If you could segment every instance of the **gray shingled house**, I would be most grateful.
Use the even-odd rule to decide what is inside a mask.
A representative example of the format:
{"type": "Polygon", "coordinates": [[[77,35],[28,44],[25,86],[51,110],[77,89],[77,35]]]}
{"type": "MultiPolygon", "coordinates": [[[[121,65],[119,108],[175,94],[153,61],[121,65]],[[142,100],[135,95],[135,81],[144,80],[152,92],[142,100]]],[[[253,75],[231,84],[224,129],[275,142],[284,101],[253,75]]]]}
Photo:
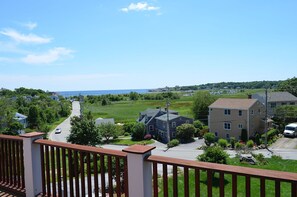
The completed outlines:
{"type": "MultiPolygon", "coordinates": [[[[142,112],[140,112],[139,117],[137,121],[145,124],[147,133],[148,133],[154,136],[159,135],[160,138],[162,142],[166,143],[168,142],[167,135],[167,116],[166,109],[162,109],[160,108],[158,109],[148,109],[142,112]]],[[[178,115],[178,112],[171,110],[169,110],[169,121],[170,139],[175,138],[176,132],[176,127],[181,125],[185,123],[190,123],[191,125],[194,121],[190,118],[185,117],[178,115]]]]}
{"type": "MultiPolygon", "coordinates": [[[[270,117],[273,117],[275,112],[275,108],[279,106],[286,105],[297,105],[297,97],[296,97],[288,92],[269,92],[267,95],[267,104],[268,102],[267,108],[267,112],[270,117]]],[[[253,99],[257,99],[262,103],[265,105],[265,102],[266,98],[265,93],[256,93],[258,94],[253,94],[252,97],[253,99]]]]}

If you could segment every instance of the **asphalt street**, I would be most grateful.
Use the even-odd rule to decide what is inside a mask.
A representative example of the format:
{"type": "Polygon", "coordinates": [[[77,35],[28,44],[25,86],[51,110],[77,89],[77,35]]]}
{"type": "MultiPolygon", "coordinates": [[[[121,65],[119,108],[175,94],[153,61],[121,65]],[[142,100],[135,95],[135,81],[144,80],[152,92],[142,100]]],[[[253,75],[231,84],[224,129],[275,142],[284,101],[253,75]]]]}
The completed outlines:
{"type": "Polygon", "coordinates": [[[49,139],[53,141],[63,142],[67,142],[66,138],[70,133],[70,126],[71,128],[70,122],[70,118],[74,116],[79,116],[80,114],[80,106],[79,101],[73,101],[72,104],[72,111],[70,116],[66,119],[52,131],[51,132],[49,135],[49,139]],[[59,134],[55,134],[55,132],[56,128],[61,128],[61,131],[63,131],[59,134]]]}

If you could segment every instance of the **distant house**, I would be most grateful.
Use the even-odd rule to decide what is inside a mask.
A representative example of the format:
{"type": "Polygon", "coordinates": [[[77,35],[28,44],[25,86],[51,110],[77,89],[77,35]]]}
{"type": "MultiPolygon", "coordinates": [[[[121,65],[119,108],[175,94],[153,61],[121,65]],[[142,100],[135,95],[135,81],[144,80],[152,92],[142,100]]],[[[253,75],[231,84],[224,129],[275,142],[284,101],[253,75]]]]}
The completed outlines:
{"type": "Polygon", "coordinates": [[[55,101],[59,101],[59,99],[58,95],[51,95],[50,98],[55,101]]]}
{"type": "Polygon", "coordinates": [[[113,118],[105,119],[101,118],[97,118],[95,121],[95,125],[100,126],[98,125],[110,123],[111,124],[115,124],[115,122],[113,118]]]}
{"type": "Polygon", "coordinates": [[[264,121],[265,117],[265,108],[263,104],[256,99],[233,99],[221,98],[212,103],[209,107],[209,114],[208,121],[209,131],[215,134],[216,137],[221,138],[229,139],[230,137],[234,137],[237,139],[241,139],[241,133],[244,128],[247,132],[248,138],[256,133],[261,133],[264,131],[265,123],[264,121]]]}
{"type": "MultiPolygon", "coordinates": [[[[267,104],[268,102],[267,108],[267,112],[270,117],[273,117],[275,114],[275,108],[279,106],[286,105],[297,105],[297,97],[296,97],[288,92],[269,92],[267,95],[267,104]]],[[[253,94],[252,97],[253,99],[257,99],[262,103],[265,105],[266,99],[265,93],[256,93],[258,94],[253,94]]]]}
{"type": "MultiPolygon", "coordinates": [[[[145,124],[146,130],[149,133],[156,136],[157,134],[161,138],[162,142],[166,143],[170,140],[167,139],[167,111],[164,109],[158,108],[160,109],[148,109],[144,111],[139,114],[138,122],[141,122],[145,124]]],[[[192,124],[193,120],[189,118],[178,115],[178,112],[169,109],[168,114],[169,127],[170,135],[170,139],[175,138],[176,132],[176,127],[181,125],[185,123],[189,123],[192,124]]]]}
{"type": "Polygon", "coordinates": [[[27,116],[24,115],[20,113],[15,113],[14,119],[23,125],[23,128],[26,128],[28,124],[27,121],[27,116]]]}

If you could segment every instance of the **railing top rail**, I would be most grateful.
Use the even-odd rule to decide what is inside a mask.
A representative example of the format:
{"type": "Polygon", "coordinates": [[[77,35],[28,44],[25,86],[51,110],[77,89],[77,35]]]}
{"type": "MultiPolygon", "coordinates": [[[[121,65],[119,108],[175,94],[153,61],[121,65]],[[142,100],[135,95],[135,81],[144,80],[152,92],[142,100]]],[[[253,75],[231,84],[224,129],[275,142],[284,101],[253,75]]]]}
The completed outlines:
{"type": "Polygon", "coordinates": [[[19,136],[14,136],[8,135],[0,134],[0,139],[4,139],[18,141],[23,141],[23,138],[19,136]]]}
{"type": "Polygon", "coordinates": [[[39,144],[43,145],[52,146],[56,147],[69,149],[79,151],[93,153],[108,155],[112,156],[125,157],[127,156],[127,153],[120,151],[108,149],[96,147],[88,146],[73,144],[66,143],[62,142],[56,142],[48,140],[40,139],[36,140],[33,142],[39,144]]]}
{"type": "Polygon", "coordinates": [[[147,158],[147,161],[160,163],[164,164],[175,165],[182,167],[197,168],[205,170],[210,170],[223,172],[231,174],[237,174],[241,175],[246,176],[246,175],[254,177],[264,177],[268,179],[287,181],[288,182],[293,181],[297,182],[297,173],[294,173],[279,171],[260,169],[245,167],[236,166],[220,164],[204,162],[193,161],[181,159],[171,158],[170,157],[156,156],[152,155],[147,158]]]}

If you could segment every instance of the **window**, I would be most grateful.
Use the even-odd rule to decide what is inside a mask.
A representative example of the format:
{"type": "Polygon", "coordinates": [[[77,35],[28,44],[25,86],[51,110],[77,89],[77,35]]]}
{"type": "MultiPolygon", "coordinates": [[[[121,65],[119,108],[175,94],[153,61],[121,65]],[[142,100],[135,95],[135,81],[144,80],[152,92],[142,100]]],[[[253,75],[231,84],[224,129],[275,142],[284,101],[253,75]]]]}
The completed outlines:
{"type": "Polygon", "coordinates": [[[225,109],[224,112],[225,115],[230,115],[231,114],[231,110],[229,109],[225,109]]]}
{"type": "Polygon", "coordinates": [[[288,103],[282,102],[281,105],[286,105],[288,103]]]}
{"type": "Polygon", "coordinates": [[[176,122],[172,122],[172,128],[175,128],[176,126],[176,122]]]}
{"type": "Polygon", "coordinates": [[[215,137],[218,137],[218,133],[216,131],[215,133],[215,137]]]}
{"type": "Polygon", "coordinates": [[[230,137],[230,135],[228,134],[226,134],[226,138],[229,139],[230,137]]]}
{"type": "Polygon", "coordinates": [[[153,131],[154,130],[154,126],[153,125],[149,125],[149,131],[153,131]]]}
{"type": "Polygon", "coordinates": [[[238,124],[238,128],[241,129],[243,128],[243,125],[242,124],[238,124]]]}
{"type": "Polygon", "coordinates": [[[224,129],[227,130],[231,130],[231,123],[225,122],[224,125],[224,129]]]}
{"type": "Polygon", "coordinates": [[[258,108],[258,113],[261,114],[261,110],[259,109],[258,108]]]}
{"type": "Polygon", "coordinates": [[[254,110],[251,110],[251,114],[253,115],[254,114],[254,110]]]}
{"type": "Polygon", "coordinates": [[[273,102],[270,104],[271,108],[275,108],[276,106],[276,104],[277,103],[273,102]]]}
{"type": "Polygon", "coordinates": [[[239,110],[239,116],[242,116],[242,110],[239,110]]]}
{"type": "Polygon", "coordinates": [[[290,105],[295,105],[295,103],[294,102],[290,102],[290,105]]]}
{"type": "Polygon", "coordinates": [[[174,132],[172,132],[172,137],[175,138],[176,137],[176,133],[174,132]]]}
{"type": "Polygon", "coordinates": [[[189,124],[190,123],[189,120],[186,120],[186,123],[189,124]]]}

